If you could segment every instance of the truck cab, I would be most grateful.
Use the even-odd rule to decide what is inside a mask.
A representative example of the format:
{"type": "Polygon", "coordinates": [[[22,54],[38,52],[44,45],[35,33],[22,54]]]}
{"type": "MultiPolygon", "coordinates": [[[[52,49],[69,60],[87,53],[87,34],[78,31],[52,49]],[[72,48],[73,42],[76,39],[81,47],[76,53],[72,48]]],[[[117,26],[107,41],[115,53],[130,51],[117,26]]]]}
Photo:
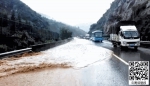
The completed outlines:
{"type": "Polygon", "coordinates": [[[135,25],[137,24],[133,21],[128,22],[130,21],[119,21],[121,22],[117,22],[109,26],[110,36],[110,40],[115,48],[116,47],[117,47],[118,44],[121,48],[122,49],[124,47],[134,47],[135,49],[139,48],[137,47],[140,46],[140,36],[137,29],[135,25]]]}
{"type": "Polygon", "coordinates": [[[120,30],[118,34],[118,41],[121,47],[134,47],[135,49],[139,48],[137,47],[140,46],[140,37],[136,27],[132,25],[133,26],[120,26],[120,30]]]}

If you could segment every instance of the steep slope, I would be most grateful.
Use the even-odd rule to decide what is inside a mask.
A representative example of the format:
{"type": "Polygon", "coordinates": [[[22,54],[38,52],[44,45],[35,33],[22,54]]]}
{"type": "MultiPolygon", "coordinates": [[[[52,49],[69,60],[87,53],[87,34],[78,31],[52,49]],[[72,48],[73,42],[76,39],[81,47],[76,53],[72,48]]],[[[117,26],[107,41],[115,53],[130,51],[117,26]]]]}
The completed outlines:
{"type": "MultiPolygon", "coordinates": [[[[26,20],[30,22],[32,24],[30,25],[37,26],[35,27],[42,29],[40,28],[48,29],[52,31],[54,31],[58,29],[57,26],[55,27],[50,28],[49,26],[56,26],[52,24],[54,24],[58,25],[59,27],[59,22],[57,22],[53,20],[43,18],[43,16],[42,16],[31,9],[29,7],[19,0],[1,0],[0,3],[0,7],[1,7],[0,11],[1,13],[5,13],[5,14],[9,15],[9,18],[14,10],[15,14],[15,16],[18,17],[18,16],[21,17],[22,21],[24,21],[25,23],[26,20]]],[[[68,29],[78,29],[79,31],[83,31],[79,29],[74,27],[69,27],[71,26],[64,24],[63,26],[62,24],[64,23],[60,23],[62,27],[68,27],[68,29]]],[[[72,32],[75,33],[76,35],[76,32],[72,32]]],[[[56,32],[58,32],[57,30],[56,32]]]]}
{"type": "Polygon", "coordinates": [[[110,15],[110,13],[112,13],[117,7],[120,1],[121,0],[115,0],[115,1],[111,3],[110,9],[107,10],[103,15],[97,22],[98,23],[93,24],[90,26],[90,30],[89,33],[90,33],[95,30],[103,30],[104,28],[105,23],[107,22],[110,15]]]}
{"type": "Polygon", "coordinates": [[[141,36],[141,39],[144,40],[150,40],[150,28],[149,30],[150,24],[149,25],[150,21],[150,1],[148,0],[115,0],[111,5],[110,9],[108,9],[108,10],[104,15],[97,23],[93,29],[92,27],[90,31],[91,31],[98,28],[94,28],[97,26],[101,26],[104,30],[104,31],[109,33],[109,26],[114,23],[120,21],[124,20],[125,21],[135,21],[136,23],[136,25],[141,36]]]}
{"type": "Polygon", "coordinates": [[[47,22],[48,20],[49,26],[49,28],[56,28],[54,29],[53,30],[53,31],[59,33],[62,28],[64,28],[69,29],[67,30],[73,32],[73,34],[71,35],[76,36],[84,35],[87,33],[79,28],[68,25],[61,22],[60,22],[46,18],[44,18],[47,22]]]}
{"type": "Polygon", "coordinates": [[[48,21],[49,25],[49,28],[56,28],[54,29],[53,30],[53,31],[59,33],[62,28],[65,28],[72,32],[74,33],[71,35],[76,36],[84,35],[87,33],[85,31],[77,27],[71,26],[58,21],[51,19],[52,18],[47,15],[43,14],[40,13],[45,20],[48,21]]]}
{"type": "Polygon", "coordinates": [[[60,29],[65,27],[65,28],[73,33],[73,36],[80,35],[84,34],[85,32],[76,27],[72,27],[68,25],[48,19],[42,16],[34,11],[29,7],[25,4],[19,0],[1,0],[0,3],[0,40],[4,40],[2,41],[0,41],[0,52],[8,51],[12,50],[17,49],[28,47],[31,45],[48,42],[60,38],[60,29]]]}

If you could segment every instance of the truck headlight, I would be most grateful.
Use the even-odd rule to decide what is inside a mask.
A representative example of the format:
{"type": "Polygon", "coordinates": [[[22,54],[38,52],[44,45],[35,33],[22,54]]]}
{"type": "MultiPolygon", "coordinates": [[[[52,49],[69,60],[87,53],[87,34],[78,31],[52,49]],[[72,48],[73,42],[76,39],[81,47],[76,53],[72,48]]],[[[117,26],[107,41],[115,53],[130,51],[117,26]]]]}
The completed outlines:
{"type": "Polygon", "coordinates": [[[123,40],[123,44],[126,44],[125,40],[124,42],[123,40]]]}

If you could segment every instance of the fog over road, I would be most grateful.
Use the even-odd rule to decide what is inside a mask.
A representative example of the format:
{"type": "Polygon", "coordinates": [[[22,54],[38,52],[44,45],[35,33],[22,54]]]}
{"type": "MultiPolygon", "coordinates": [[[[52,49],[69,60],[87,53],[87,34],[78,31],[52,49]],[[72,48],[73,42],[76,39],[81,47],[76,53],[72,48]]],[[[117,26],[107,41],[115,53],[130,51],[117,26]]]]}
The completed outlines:
{"type": "Polygon", "coordinates": [[[31,56],[30,55],[23,57],[15,59],[14,58],[10,59],[5,59],[0,61],[0,77],[1,75],[0,82],[0,86],[128,86],[128,66],[113,56],[113,53],[124,60],[128,62],[129,61],[146,60],[142,58],[141,57],[141,52],[146,51],[148,51],[146,49],[142,48],[141,48],[137,51],[132,50],[134,49],[129,49],[129,51],[122,51],[118,48],[113,48],[110,42],[106,41],[102,43],[95,43],[91,41],[83,39],[78,38],[74,38],[71,42],[65,44],[36,54],[31,56]]]}

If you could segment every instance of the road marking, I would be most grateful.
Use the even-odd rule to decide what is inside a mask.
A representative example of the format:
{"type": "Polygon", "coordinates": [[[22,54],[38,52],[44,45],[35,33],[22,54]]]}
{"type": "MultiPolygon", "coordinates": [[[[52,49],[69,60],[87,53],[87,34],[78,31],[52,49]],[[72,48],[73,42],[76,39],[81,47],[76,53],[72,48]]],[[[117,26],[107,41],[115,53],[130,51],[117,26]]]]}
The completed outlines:
{"type": "Polygon", "coordinates": [[[120,60],[122,62],[127,65],[129,65],[128,62],[125,61],[116,55],[114,53],[113,56],[120,60]]]}
{"type": "MultiPolygon", "coordinates": [[[[126,65],[129,65],[128,62],[125,61],[118,56],[114,54],[112,55],[115,57],[126,65]]],[[[109,44],[113,44],[111,42],[107,41],[105,41],[105,43],[109,44]]]]}

